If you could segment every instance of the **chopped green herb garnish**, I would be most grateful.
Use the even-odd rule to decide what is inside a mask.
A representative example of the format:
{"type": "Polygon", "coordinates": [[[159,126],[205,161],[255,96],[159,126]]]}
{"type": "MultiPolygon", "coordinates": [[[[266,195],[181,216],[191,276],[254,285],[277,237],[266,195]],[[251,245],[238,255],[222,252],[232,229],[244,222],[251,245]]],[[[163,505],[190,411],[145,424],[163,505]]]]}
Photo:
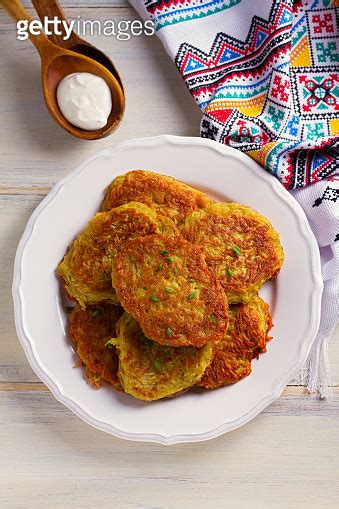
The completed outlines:
{"type": "Polygon", "coordinates": [[[190,301],[194,299],[195,298],[197,294],[197,290],[195,290],[191,292],[188,298],[190,301]]]}
{"type": "Polygon", "coordinates": [[[156,360],[154,363],[155,368],[156,368],[159,372],[161,368],[161,364],[160,362],[156,360]]]}
{"type": "Polygon", "coordinates": [[[214,315],[212,315],[214,314],[210,315],[209,319],[211,323],[216,324],[217,322],[217,321],[214,315]]]}
{"type": "Polygon", "coordinates": [[[172,333],[171,328],[169,327],[167,327],[166,331],[166,335],[167,337],[171,337],[172,333]]]}
{"type": "Polygon", "coordinates": [[[170,263],[172,263],[174,261],[172,257],[168,256],[170,257],[167,257],[167,261],[170,263]]]}
{"type": "Polygon", "coordinates": [[[102,314],[102,310],[98,308],[96,309],[94,309],[92,313],[92,317],[95,318],[96,318],[102,314]]]}
{"type": "Polygon", "coordinates": [[[167,293],[173,293],[173,289],[169,287],[165,287],[164,291],[167,293]]]}
{"type": "Polygon", "coordinates": [[[160,254],[161,254],[165,255],[170,253],[166,250],[162,250],[161,249],[160,254]]]}
{"type": "Polygon", "coordinates": [[[107,343],[106,346],[107,348],[112,349],[113,348],[113,344],[111,343],[107,343]]]}
{"type": "Polygon", "coordinates": [[[229,268],[228,267],[227,272],[230,277],[233,275],[233,272],[231,268],[229,268]]]}
{"type": "Polygon", "coordinates": [[[156,296],[152,295],[151,297],[150,295],[150,299],[154,302],[158,302],[161,300],[156,296]]]}
{"type": "Polygon", "coordinates": [[[178,273],[178,269],[175,267],[173,267],[173,273],[177,275],[178,273]]]}
{"type": "Polygon", "coordinates": [[[241,253],[241,249],[235,244],[231,244],[231,246],[235,253],[239,256],[241,253]]]}
{"type": "Polygon", "coordinates": [[[163,268],[163,264],[159,264],[158,269],[157,267],[157,272],[161,271],[163,268]]]}
{"type": "Polygon", "coordinates": [[[195,283],[195,280],[193,279],[189,279],[189,281],[191,284],[195,283]]]}

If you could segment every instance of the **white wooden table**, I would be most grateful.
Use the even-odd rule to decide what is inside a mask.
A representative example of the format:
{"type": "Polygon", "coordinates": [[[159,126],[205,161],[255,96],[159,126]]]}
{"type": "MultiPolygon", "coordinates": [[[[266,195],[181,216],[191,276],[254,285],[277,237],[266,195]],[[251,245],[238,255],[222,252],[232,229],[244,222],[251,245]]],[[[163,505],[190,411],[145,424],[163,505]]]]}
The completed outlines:
{"type": "MultiPolygon", "coordinates": [[[[123,508],[148,509],[301,508],[337,509],[339,505],[339,388],[339,345],[334,341],[329,345],[333,399],[321,401],[307,394],[297,381],[292,381],[278,401],[245,427],[209,442],[168,447],[152,444],[125,442],[91,428],[58,403],[30,369],[17,338],[14,326],[11,292],[13,259],[19,239],[29,216],[54,183],[69,172],[76,163],[98,150],[125,139],[167,133],[198,136],[200,114],[179,76],[156,37],[136,37],[122,43],[111,37],[94,37],[90,40],[109,54],[116,63],[126,87],[127,109],[121,129],[110,138],[97,142],[84,142],[70,137],[55,125],[43,104],[37,54],[29,42],[16,41],[15,27],[0,9],[0,210],[0,450],[0,508],[123,508]]],[[[136,19],[136,15],[124,0],[93,0],[92,4],[86,0],[63,0],[69,17],[80,15],[84,19],[136,19]]]]}

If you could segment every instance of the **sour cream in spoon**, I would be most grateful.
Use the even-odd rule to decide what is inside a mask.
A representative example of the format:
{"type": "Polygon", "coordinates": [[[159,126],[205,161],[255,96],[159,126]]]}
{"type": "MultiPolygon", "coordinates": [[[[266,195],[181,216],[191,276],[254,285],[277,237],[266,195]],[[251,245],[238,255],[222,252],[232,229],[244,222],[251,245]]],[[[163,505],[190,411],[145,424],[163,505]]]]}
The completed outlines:
{"type": "Polygon", "coordinates": [[[59,108],[66,119],[72,124],[85,130],[97,130],[103,128],[106,124],[112,109],[112,99],[110,90],[105,80],[102,78],[93,74],[92,73],[75,73],[67,75],[59,84],[57,90],[57,100],[59,108]]]}

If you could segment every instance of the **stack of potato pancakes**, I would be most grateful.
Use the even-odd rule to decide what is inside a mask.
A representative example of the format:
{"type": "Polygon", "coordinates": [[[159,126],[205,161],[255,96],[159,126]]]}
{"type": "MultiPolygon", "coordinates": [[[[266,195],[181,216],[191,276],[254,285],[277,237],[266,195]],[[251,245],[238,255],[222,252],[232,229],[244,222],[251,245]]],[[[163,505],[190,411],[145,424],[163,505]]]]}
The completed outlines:
{"type": "Polygon", "coordinates": [[[251,372],[251,360],[265,351],[272,323],[269,307],[258,295],[258,290],[268,280],[278,276],[284,257],[278,234],[267,219],[248,207],[240,204],[214,202],[201,192],[173,178],[141,170],[135,170],[116,178],[107,189],[102,207],[72,244],[57,269],[68,298],[77,304],[70,314],[69,329],[76,346],[81,365],[85,366],[87,378],[99,388],[104,380],[118,390],[144,400],[152,400],[179,395],[195,385],[212,389],[234,383],[251,372]]]}

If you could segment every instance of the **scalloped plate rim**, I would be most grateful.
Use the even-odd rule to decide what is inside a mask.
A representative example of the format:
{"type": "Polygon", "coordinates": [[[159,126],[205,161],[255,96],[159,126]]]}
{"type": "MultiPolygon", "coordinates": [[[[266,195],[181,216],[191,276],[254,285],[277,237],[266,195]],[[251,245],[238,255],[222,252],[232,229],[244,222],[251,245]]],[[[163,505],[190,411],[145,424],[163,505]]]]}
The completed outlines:
{"type": "Polygon", "coordinates": [[[33,212],[28,221],[17,248],[14,264],[14,272],[12,290],[16,331],[29,363],[35,373],[49,389],[55,398],[84,421],[95,428],[108,433],[119,438],[134,441],[154,442],[166,445],[197,442],[211,439],[238,428],[246,424],[277,399],[289,381],[294,378],[306,360],[315,338],[319,327],[323,284],[321,273],[320,257],[317,244],[304,212],[297,202],[279,182],[275,177],[265,171],[255,162],[247,156],[239,151],[211,140],[195,137],[185,137],[170,135],[160,135],[155,137],[137,138],[118,143],[109,148],[99,151],[76,166],[71,172],[56,183],[48,194],[40,203],[33,212]],[[69,396],[63,393],[38,362],[36,358],[30,341],[24,329],[22,321],[21,268],[22,257],[26,246],[34,232],[34,226],[37,219],[47,206],[56,198],[63,187],[80,173],[92,162],[129,146],[135,147],[148,145],[153,146],[164,143],[190,145],[204,145],[223,154],[227,153],[243,161],[272,187],[274,192],[292,209],[298,220],[298,224],[301,234],[314,249],[310,249],[314,284],[312,299],[313,309],[308,334],[311,339],[303,342],[300,357],[275,386],[272,392],[262,399],[258,404],[245,414],[231,422],[223,424],[204,433],[179,435],[166,435],[147,433],[129,433],[115,427],[111,424],[94,418],[85,411],[69,396]]]}

